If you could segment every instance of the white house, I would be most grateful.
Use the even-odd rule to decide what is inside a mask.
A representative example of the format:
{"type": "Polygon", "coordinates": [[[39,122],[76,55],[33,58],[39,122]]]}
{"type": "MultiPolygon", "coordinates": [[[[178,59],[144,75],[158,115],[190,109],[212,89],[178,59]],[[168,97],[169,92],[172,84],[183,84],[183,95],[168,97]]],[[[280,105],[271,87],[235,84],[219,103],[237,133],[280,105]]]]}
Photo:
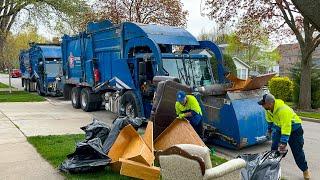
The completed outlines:
{"type": "Polygon", "coordinates": [[[232,58],[236,67],[237,73],[237,77],[241,79],[248,79],[249,71],[250,66],[248,65],[244,62],[238,58],[236,57],[234,57],[232,58]]]}
{"type": "MultiPolygon", "coordinates": [[[[237,57],[233,57],[233,60],[236,67],[237,73],[237,77],[241,79],[246,79],[248,78],[248,74],[250,66],[249,66],[238,58],[237,57]]],[[[205,55],[209,58],[210,58],[214,55],[210,50],[202,49],[200,50],[193,50],[189,53],[202,54],[200,55],[205,55]]]]}

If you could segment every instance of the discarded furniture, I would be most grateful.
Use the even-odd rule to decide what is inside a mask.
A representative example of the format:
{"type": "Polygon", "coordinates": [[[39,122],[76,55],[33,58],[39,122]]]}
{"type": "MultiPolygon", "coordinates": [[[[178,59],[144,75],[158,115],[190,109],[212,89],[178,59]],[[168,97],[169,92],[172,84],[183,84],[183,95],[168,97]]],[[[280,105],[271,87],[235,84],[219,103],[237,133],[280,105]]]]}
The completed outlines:
{"type": "Polygon", "coordinates": [[[271,74],[267,74],[255,77],[253,79],[249,78],[246,80],[240,79],[230,73],[227,77],[233,84],[232,88],[227,89],[227,90],[232,91],[238,90],[245,91],[257,89],[261,88],[265,85],[266,85],[269,80],[277,74],[273,73],[271,74]]]}
{"type": "Polygon", "coordinates": [[[133,161],[120,158],[119,161],[121,163],[120,172],[121,175],[124,175],[136,178],[148,180],[155,180],[159,179],[160,175],[160,168],[158,167],[145,165],[145,164],[133,161]]]}
{"type": "Polygon", "coordinates": [[[175,119],[157,138],[154,143],[155,151],[164,150],[174,145],[179,144],[193,144],[205,147],[207,147],[187,120],[179,119],[175,119]]]}
{"type": "Polygon", "coordinates": [[[142,138],[133,127],[132,125],[128,125],[122,129],[115,142],[111,148],[108,154],[108,158],[109,156],[112,160],[112,163],[119,161],[120,158],[125,159],[131,159],[144,164],[148,165],[152,165],[154,160],[154,156],[153,154],[142,138]]]}
{"type": "Polygon", "coordinates": [[[231,160],[216,167],[212,167],[210,159],[210,153],[208,148],[195,145],[187,144],[179,144],[181,145],[176,145],[169,148],[164,151],[158,153],[157,156],[158,156],[161,169],[161,173],[162,179],[167,180],[174,180],[178,179],[191,180],[198,180],[202,179],[207,180],[211,179],[226,180],[233,180],[240,179],[240,170],[246,166],[246,162],[241,158],[231,160]]]}
{"type": "Polygon", "coordinates": [[[163,81],[158,83],[157,88],[154,99],[151,114],[151,120],[152,120],[154,124],[153,135],[155,140],[173,121],[177,116],[175,110],[176,97],[176,93],[180,90],[182,90],[189,94],[193,93],[191,87],[172,81],[163,81]]]}
{"type": "Polygon", "coordinates": [[[154,162],[153,139],[152,135],[153,133],[153,123],[149,121],[145,133],[142,138],[133,127],[133,126],[129,124],[121,130],[116,140],[109,151],[108,155],[112,160],[110,166],[113,171],[118,172],[122,175],[128,176],[141,179],[159,179],[160,175],[160,168],[152,166],[154,162]]]}
{"type": "Polygon", "coordinates": [[[149,148],[152,151],[150,152],[154,152],[154,148],[153,133],[153,123],[152,121],[148,121],[147,128],[146,126],[145,132],[143,136],[143,140],[144,140],[146,144],[149,148]]]}

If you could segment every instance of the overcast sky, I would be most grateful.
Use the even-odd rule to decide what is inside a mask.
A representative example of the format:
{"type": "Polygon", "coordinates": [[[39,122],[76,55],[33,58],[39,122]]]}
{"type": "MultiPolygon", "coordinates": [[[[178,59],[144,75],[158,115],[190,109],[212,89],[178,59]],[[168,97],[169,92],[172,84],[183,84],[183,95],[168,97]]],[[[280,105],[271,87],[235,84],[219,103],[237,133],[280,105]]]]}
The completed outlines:
{"type": "MultiPolygon", "coordinates": [[[[181,0],[181,1],[183,4],[183,8],[189,12],[189,16],[186,18],[188,19],[187,26],[187,30],[195,36],[197,37],[200,33],[202,29],[204,29],[208,31],[211,29],[213,29],[215,25],[214,21],[208,19],[210,18],[202,16],[201,17],[200,11],[201,13],[201,8],[200,6],[201,0],[181,0]]],[[[204,0],[202,0],[202,7],[204,4],[204,0]]]]}

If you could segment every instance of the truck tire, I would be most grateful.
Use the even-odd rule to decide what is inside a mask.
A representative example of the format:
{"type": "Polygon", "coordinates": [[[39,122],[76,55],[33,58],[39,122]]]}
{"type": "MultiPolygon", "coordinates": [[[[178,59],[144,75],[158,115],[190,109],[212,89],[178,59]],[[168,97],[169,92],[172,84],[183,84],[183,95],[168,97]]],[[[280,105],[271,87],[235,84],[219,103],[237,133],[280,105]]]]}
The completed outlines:
{"type": "Polygon", "coordinates": [[[66,100],[70,100],[71,98],[71,94],[72,86],[68,84],[65,84],[63,88],[63,98],[66,100]]]}
{"type": "Polygon", "coordinates": [[[122,116],[127,116],[131,118],[137,117],[141,117],[143,116],[141,112],[141,107],[139,104],[138,98],[133,91],[126,91],[121,97],[120,101],[119,113],[122,116]]]}
{"type": "Polygon", "coordinates": [[[36,88],[38,95],[43,96],[46,94],[42,92],[41,91],[40,86],[40,82],[38,81],[37,80],[36,87],[36,88]]]}
{"type": "MultiPolygon", "coordinates": [[[[91,89],[89,88],[83,88],[81,91],[80,101],[81,103],[81,109],[86,112],[94,111],[98,109],[99,98],[100,98],[98,94],[93,93],[91,89]]],[[[101,104],[101,102],[99,107],[100,109],[101,104]]]]}
{"type": "Polygon", "coordinates": [[[80,98],[81,88],[79,87],[73,87],[71,91],[71,100],[73,108],[78,109],[81,107],[80,102],[80,98]]]}

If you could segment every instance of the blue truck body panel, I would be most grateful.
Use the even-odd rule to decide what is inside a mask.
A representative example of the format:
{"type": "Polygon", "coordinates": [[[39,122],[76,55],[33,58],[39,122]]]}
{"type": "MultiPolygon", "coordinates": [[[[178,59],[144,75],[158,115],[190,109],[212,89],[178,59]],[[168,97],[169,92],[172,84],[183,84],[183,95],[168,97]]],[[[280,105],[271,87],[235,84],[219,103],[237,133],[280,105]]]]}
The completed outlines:
{"type": "MultiPolygon", "coordinates": [[[[209,41],[198,41],[188,32],[182,28],[154,25],[149,25],[127,22],[117,25],[112,24],[109,20],[98,23],[89,23],[86,31],[74,36],[64,35],[62,39],[62,53],[63,71],[66,84],[78,87],[90,87],[94,93],[106,93],[105,85],[115,91],[132,91],[137,98],[137,104],[142,107],[139,111],[141,116],[149,117],[152,105],[152,100],[153,94],[148,96],[142,87],[155,76],[178,76],[182,75],[182,78],[188,78],[182,74],[179,70],[179,65],[186,66],[185,62],[199,63],[203,60],[208,60],[207,55],[195,54],[190,54],[191,50],[202,49],[208,49],[214,53],[218,62],[218,67],[219,83],[226,83],[225,72],[222,53],[217,45],[209,41]],[[173,52],[174,45],[184,46],[183,52],[179,54],[173,52]],[[144,63],[149,71],[140,73],[140,63],[144,63]],[[178,68],[177,72],[171,71],[172,67],[171,62],[175,62],[178,68]],[[99,71],[99,78],[95,80],[95,72],[99,71]],[[141,73],[145,79],[141,80],[141,73]],[[177,63],[181,60],[181,64],[177,63]]],[[[266,126],[264,114],[264,110],[256,104],[257,96],[253,96],[241,95],[239,99],[231,98],[227,94],[224,98],[225,102],[218,108],[217,117],[207,117],[204,122],[217,128],[219,133],[223,134],[227,138],[221,139],[214,139],[213,142],[220,145],[231,148],[240,148],[260,143],[265,141],[266,126]],[[255,131],[250,130],[254,127],[255,131]]],[[[199,86],[199,85],[186,80],[181,82],[193,86],[199,86]]],[[[212,73],[210,69],[208,82],[212,82],[212,73]]],[[[198,70],[195,76],[199,76],[202,72],[198,70]]]]}
{"type": "Polygon", "coordinates": [[[59,45],[45,44],[38,44],[32,43],[30,45],[30,49],[21,51],[20,56],[20,70],[23,72],[22,79],[28,83],[36,83],[37,89],[40,94],[49,95],[56,95],[60,92],[62,87],[62,83],[57,83],[56,80],[57,77],[62,75],[61,51],[61,47],[59,45]]]}

